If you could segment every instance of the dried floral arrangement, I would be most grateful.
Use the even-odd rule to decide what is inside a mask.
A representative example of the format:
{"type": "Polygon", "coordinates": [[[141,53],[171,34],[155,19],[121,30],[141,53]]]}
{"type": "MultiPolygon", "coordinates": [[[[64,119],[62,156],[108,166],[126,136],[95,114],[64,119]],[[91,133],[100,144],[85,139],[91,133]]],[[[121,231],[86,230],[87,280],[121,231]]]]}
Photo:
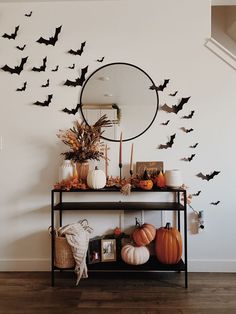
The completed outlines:
{"type": "Polygon", "coordinates": [[[78,120],[74,122],[74,126],[67,130],[59,130],[57,137],[62,140],[62,142],[68,146],[70,150],[66,152],[62,153],[66,159],[82,163],[88,160],[95,160],[99,161],[101,158],[105,158],[104,155],[104,144],[101,140],[101,136],[105,130],[102,130],[103,127],[110,127],[113,123],[109,120],[108,120],[106,115],[104,115],[93,125],[88,125],[83,121],[81,124],[78,120]]]}

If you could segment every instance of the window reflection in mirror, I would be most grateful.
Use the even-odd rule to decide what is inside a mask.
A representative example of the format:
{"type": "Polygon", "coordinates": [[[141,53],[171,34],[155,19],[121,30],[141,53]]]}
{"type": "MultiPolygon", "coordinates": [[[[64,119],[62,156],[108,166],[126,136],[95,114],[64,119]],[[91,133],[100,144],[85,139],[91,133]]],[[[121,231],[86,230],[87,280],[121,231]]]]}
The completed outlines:
{"type": "Polygon", "coordinates": [[[86,122],[90,125],[95,123],[102,115],[106,114],[109,119],[113,122],[113,126],[104,130],[103,138],[112,141],[119,141],[121,132],[123,135],[123,141],[127,141],[136,138],[145,132],[152,124],[157,114],[159,102],[157,91],[150,88],[154,83],[147,73],[138,67],[127,63],[112,63],[104,66],[92,73],[83,86],[81,93],[80,101],[82,114],[86,122]]]}

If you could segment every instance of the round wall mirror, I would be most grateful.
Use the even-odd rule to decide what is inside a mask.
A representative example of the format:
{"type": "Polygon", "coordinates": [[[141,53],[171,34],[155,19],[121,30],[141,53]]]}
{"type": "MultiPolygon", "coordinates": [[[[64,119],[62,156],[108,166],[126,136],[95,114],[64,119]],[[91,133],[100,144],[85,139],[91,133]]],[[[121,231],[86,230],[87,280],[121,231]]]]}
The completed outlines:
{"type": "Polygon", "coordinates": [[[155,84],[148,74],[137,66],[127,63],[112,63],[102,66],[90,75],[83,86],[80,97],[80,102],[82,115],[86,123],[90,125],[94,124],[102,115],[106,114],[109,120],[113,122],[112,127],[104,128],[103,138],[110,141],[118,142],[122,131],[122,141],[129,141],[143,134],[152,124],[157,114],[159,103],[158,91],[149,88],[155,84]]]}

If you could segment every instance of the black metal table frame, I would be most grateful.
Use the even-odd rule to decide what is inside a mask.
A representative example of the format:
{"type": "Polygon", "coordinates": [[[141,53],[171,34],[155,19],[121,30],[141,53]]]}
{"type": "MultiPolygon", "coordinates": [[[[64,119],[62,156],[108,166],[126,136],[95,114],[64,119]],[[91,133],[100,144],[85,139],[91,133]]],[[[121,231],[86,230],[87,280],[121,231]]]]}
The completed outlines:
{"type": "MultiPolygon", "coordinates": [[[[147,191],[137,189],[131,191],[138,192],[170,192],[175,193],[176,202],[162,202],[158,203],[150,202],[141,203],[143,206],[147,205],[146,210],[169,211],[173,211],[177,212],[177,228],[181,233],[180,226],[181,228],[180,219],[181,221],[180,212],[182,211],[184,215],[183,220],[184,226],[183,230],[184,234],[184,261],[185,283],[185,288],[188,288],[188,279],[187,236],[187,195],[186,190],[181,188],[175,189],[165,188],[167,189],[158,189],[147,191]],[[183,192],[183,205],[181,205],[180,194],[183,192]],[[173,204],[173,206],[169,205],[173,204]]],[[[92,192],[116,192],[120,189],[108,188],[100,190],[71,190],[67,191],[65,190],[53,189],[51,192],[51,227],[54,231],[55,225],[55,219],[54,215],[55,211],[59,211],[59,225],[62,226],[62,212],[70,210],[87,210],[91,209],[94,210],[95,208],[90,207],[92,203],[88,202],[63,202],[63,193],[68,193],[83,192],[87,193],[92,192]],[[55,193],[59,194],[59,201],[55,206],[55,193]],[[88,208],[75,208],[75,203],[79,207],[79,203],[88,208]]],[[[99,209],[98,206],[102,208],[106,207],[107,210],[114,210],[114,205],[116,205],[115,210],[124,210],[129,209],[137,210],[136,205],[139,204],[140,205],[140,202],[95,202],[94,205],[96,204],[96,209],[99,209]],[[113,209],[109,209],[108,205],[112,205],[113,209]]],[[[52,231],[51,236],[51,285],[54,286],[55,281],[54,274],[55,270],[57,269],[54,265],[55,239],[55,235],[52,231]]]]}

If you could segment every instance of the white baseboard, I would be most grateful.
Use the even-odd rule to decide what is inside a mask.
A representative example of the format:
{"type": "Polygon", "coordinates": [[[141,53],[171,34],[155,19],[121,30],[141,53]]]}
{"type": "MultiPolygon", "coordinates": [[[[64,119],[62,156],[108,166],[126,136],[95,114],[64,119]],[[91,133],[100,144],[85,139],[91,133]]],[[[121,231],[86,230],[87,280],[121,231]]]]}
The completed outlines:
{"type": "MultiPolygon", "coordinates": [[[[51,264],[50,259],[0,259],[0,271],[50,271],[51,264]]],[[[188,271],[191,272],[229,272],[236,273],[236,260],[201,260],[193,259],[188,261],[188,271]]]]}
{"type": "Polygon", "coordinates": [[[51,266],[51,262],[50,259],[42,259],[38,258],[40,259],[0,259],[0,271],[49,271],[51,266]]]}
{"type": "Polygon", "coordinates": [[[192,259],[188,261],[188,271],[191,272],[232,272],[232,273],[236,272],[236,260],[223,259],[219,260],[212,260],[214,259],[204,260],[192,259]]]}

